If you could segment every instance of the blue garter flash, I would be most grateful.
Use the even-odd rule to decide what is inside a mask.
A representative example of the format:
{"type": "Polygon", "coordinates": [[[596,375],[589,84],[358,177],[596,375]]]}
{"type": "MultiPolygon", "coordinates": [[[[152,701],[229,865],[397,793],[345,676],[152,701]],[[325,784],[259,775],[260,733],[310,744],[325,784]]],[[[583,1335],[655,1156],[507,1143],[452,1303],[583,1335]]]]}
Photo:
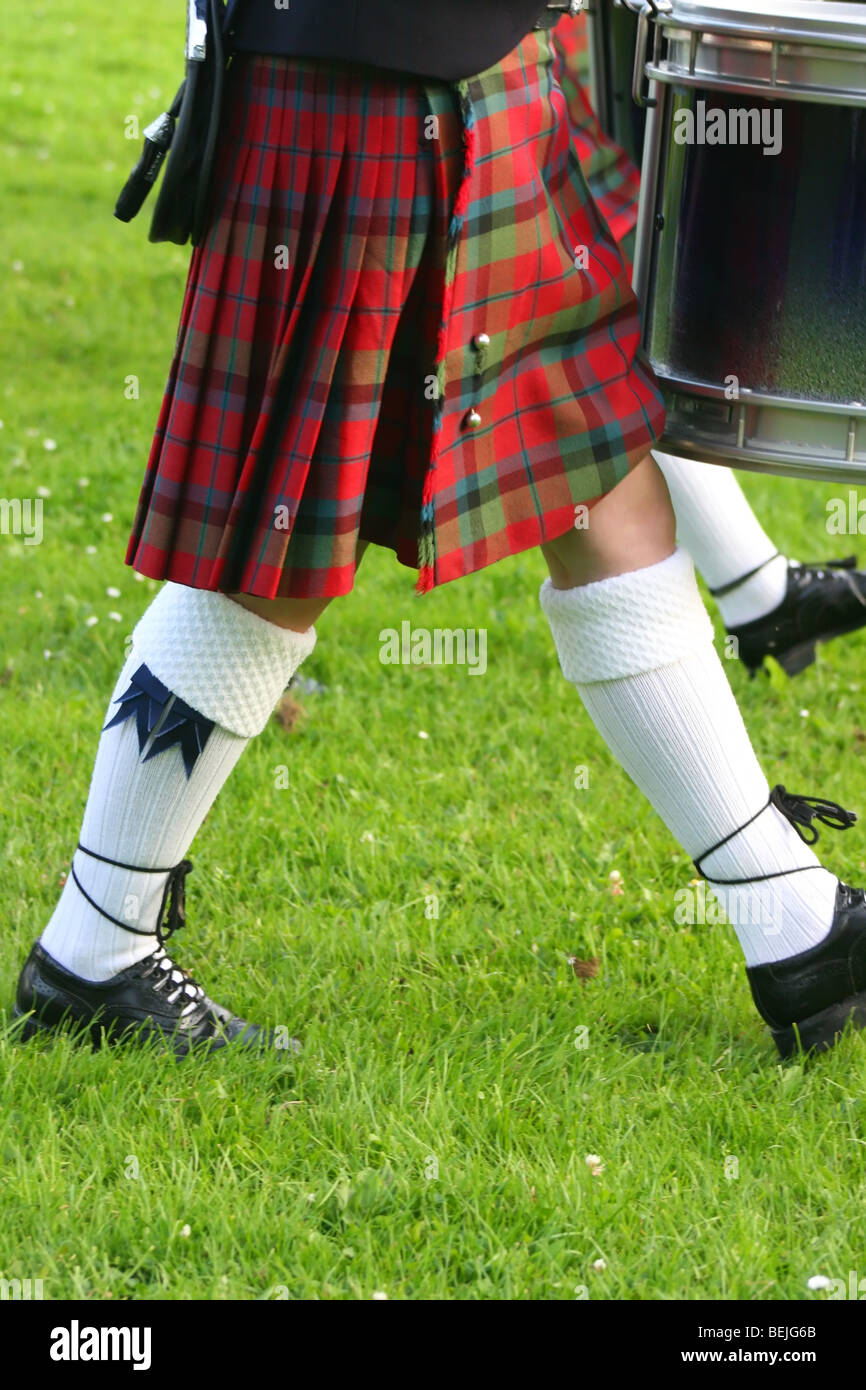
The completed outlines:
{"type": "Polygon", "coordinates": [[[168,700],[173,701],[144,761],[174,745],[179,745],[183,758],[187,779],[191,774],[194,764],[204,749],[214,724],[177,697],[155,677],[146,665],[142,664],[132,676],[129,688],[116,701],[121,707],[104,729],[117,725],[134,715],[136,722],[139,747],[141,752],[165,713],[168,700]]]}

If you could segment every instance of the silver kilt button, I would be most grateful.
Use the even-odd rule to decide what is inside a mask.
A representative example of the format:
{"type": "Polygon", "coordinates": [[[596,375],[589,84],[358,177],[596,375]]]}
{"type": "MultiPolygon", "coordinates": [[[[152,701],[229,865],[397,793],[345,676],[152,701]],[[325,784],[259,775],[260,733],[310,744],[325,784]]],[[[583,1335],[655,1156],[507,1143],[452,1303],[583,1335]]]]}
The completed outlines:
{"type": "Polygon", "coordinates": [[[473,336],[472,343],[473,348],[477,351],[484,349],[490,345],[490,336],[485,332],[481,332],[473,336]]]}
{"type": "Polygon", "coordinates": [[[472,429],[476,429],[482,424],[482,417],[473,407],[464,418],[464,427],[472,429]]]}

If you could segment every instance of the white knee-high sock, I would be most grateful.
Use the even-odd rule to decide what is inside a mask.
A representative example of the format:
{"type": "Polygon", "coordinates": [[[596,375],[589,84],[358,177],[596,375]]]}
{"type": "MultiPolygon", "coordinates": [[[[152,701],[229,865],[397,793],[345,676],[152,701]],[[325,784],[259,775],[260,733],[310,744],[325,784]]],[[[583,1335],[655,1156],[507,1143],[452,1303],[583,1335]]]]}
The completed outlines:
{"type": "Polygon", "coordinates": [[[181,861],[213,801],[250,739],[262,730],[288,681],[315,645],[315,629],[300,633],[276,627],[224,595],[166,583],[133,631],[133,646],[114,691],[99,744],[79,842],[90,854],[77,850],[59,902],[41,937],[42,947],[66,969],[85,980],[104,981],[153,952],[157,945],[154,935],[169,873],[138,871],[103,862],[97,855],[145,870],[168,870],[181,861]],[[143,666],[165,689],[163,703],[135,693],[134,676],[143,666]],[[133,713],[108,727],[124,707],[120,698],[132,692],[133,713]],[[214,726],[196,735],[196,718],[181,718],[185,709],[214,726]],[[127,924],[127,930],[108,920],[103,913],[127,924]],[[147,755],[162,734],[160,751],[147,755]],[[184,738],[181,743],[171,741],[173,729],[184,738]]]}
{"type": "Polygon", "coordinates": [[[710,589],[722,588],[748,574],[749,578],[715,600],[728,628],[733,628],[767,615],[785,598],[789,562],[777,549],[760,524],[730,468],[688,461],[655,450],[653,455],[665,475],[675,512],[678,542],[687,550],[710,589]]]}
{"type": "MultiPolygon", "coordinates": [[[[768,801],[769,790],[712,641],[712,628],[698,592],[690,557],[680,548],[668,558],[644,569],[568,590],[556,590],[548,579],[541,588],[541,603],[548,618],[564,675],[575,685],[595,725],[613,753],[691,858],[696,858],[751,819],[768,801]]],[[[702,863],[703,870],[740,941],[749,966],[782,959],[814,946],[827,934],[833,919],[837,883],[776,807],[771,806],[702,863]],[[719,885],[718,880],[756,877],[782,870],[785,876],[735,889],[719,885]],[[787,872],[808,865],[807,872],[787,872]]]]}

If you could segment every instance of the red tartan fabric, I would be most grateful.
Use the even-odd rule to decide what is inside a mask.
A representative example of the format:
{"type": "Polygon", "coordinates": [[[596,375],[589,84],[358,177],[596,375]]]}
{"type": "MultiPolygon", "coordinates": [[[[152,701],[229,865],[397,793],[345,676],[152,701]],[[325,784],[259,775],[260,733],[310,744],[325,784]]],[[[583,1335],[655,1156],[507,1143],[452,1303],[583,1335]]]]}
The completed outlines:
{"type": "Polygon", "coordinates": [[[391,547],[404,564],[420,570],[419,588],[436,586],[569,530],[578,503],[592,504],[644,456],[662,430],[663,404],[649,367],[638,352],[638,320],[626,268],[577,166],[548,34],[540,30],[488,72],[461,84],[425,83],[372,70],[291,58],[240,57],[231,67],[211,229],[193,254],[174,357],[126,558],[139,572],[203,588],[300,597],[342,594],[352,588],[357,537],[391,547]],[[588,255],[587,269],[574,265],[579,247],[588,255]]]}
{"type": "Polygon", "coordinates": [[[433,416],[422,392],[411,392],[413,338],[436,335],[434,239],[427,236],[435,206],[431,160],[419,158],[421,89],[407,88],[399,103],[389,82],[352,83],[352,76],[296,59],[235,59],[228,78],[226,127],[216,177],[214,226],[192,255],[177,344],[126,559],[139,571],[196,587],[300,597],[352,588],[356,542],[366,501],[365,538],[395,545],[407,564],[416,564],[424,436],[433,416]],[[401,357],[386,382],[386,369],[396,342],[401,357]],[[402,536],[403,514],[411,516],[408,535],[402,536]]]}

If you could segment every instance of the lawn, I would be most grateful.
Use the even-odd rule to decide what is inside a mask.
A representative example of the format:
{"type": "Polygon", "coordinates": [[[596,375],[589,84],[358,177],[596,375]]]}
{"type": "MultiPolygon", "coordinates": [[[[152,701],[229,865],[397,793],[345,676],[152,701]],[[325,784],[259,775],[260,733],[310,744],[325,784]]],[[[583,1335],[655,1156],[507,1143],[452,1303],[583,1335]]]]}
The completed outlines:
{"type": "MultiPolygon", "coordinates": [[[[0,535],[0,695],[3,1015],[0,1054],[3,1196],[0,1277],[42,1279],[45,1299],[162,1299],[811,1299],[809,1276],[863,1274],[866,1039],[852,1036],[815,1065],[782,1064],[751,1002],[737,941],[727,926],[677,923],[674,895],[693,875],[686,857],[610,757],[559,670],[537,598],[544,563],[530,552],[419,600],[410,573],[383,551],[367,555],[355,594],[327,612],[304,676],[315,680],[245,753],[193,846],[187,925],[175,952],[221,1002],[300,1037],[302,1054],[226,1055],[179,1064],[139,1050],[92,1053],[64,1039],[21,1046],[9,1034],[16,973],[53,907],[77,837],[96,742],[130,631],[158,587],[122,562],[174,338],[189,251],[147,242],[148,209],[128,227],[112,219],[113,202],[141,146],[123,135],[129,115],[148,123],[173,94],[182,64],[182,4],[151,0],[146,19],[106,0],[44,1],[5,12],[0,57],[2,339],[0,495],[43,500],[43,543],[0,535]],[[487,671],[381,664],[379,632],[402,624],[487,629],[487,671]]],[[[791,682],[727,668],[770,780],[865,811],[863,634],[827,647],[816,666],[791,682]]],[[[844,554],[858,539],[826,535],[826,502],[848,488],[746,477],[748,495],[781,548],[804,559],[844,554]]],[[[866,828],[822,840],[828,864],[850,882],[866,884],[866,828]]]]}

